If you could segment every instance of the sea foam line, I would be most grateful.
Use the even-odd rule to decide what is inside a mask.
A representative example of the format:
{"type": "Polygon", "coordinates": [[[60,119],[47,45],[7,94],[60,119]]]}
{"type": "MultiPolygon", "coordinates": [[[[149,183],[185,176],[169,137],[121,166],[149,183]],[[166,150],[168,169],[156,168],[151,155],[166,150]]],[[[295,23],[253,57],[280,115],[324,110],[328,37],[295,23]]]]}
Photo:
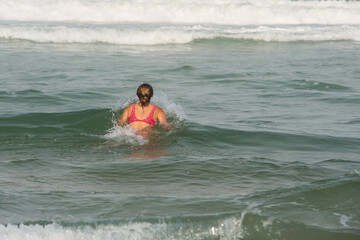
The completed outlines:
{"type": "Polygon", "coordinates": [[[331,26],[310,26],[306,25],[296,26],[258,26],[254,27],[226,26],[209,26],[195,25],[191,26],[177,25],[157,26],[121,25],[95,26],[89,25],[79,26],[73,25],[61,26],[55,25],[51,26],[47,25],[43,26],[36,25],[22,25],[0,24],[0,38],[7,39],[19,39],[37,42],[64,43],[104,43],[124,45],[148,45],[171,44],[184,44],[189,43],[195,40],[222,38],[248,40],[271,41],[285,42],[300,41],[322,41],[345,40],[360,41],[360,26],[347,25],[331,26]]]}
{"type": "Polygon", "coordinates": [[[52,21],[113,23],[130,22],[153,23],[182,23],[243,25],[280,24],[360,24],[360,2],[356,1],[312,1],[268,0],[218,0],[214,1],[196,0],[150,0],[146,1],[140,0],[109,0],[105,1],[99,0],[20,0],[14,1],[0,0],[0,20],[7,21],[34,21],[45,22],[52,21]]]}
{"type": "Polygon", "coordinates": [[[15,225],[9,224],[5,226],[0,224],[0,238],[10,240],[40,240],[55,239],[59,240],[92,239],[114,239],[114,235],[118,239],[152,239],[160,232],[166,228],[165,224],[136,223],[126,224],[121,226],[107,225],[101,225],[95,228],[89,226],[85,226],[76,228],[66,228],[55,223],[42,226],[37,224],[33,225],[23,225],[25,224],[15,225]]]}

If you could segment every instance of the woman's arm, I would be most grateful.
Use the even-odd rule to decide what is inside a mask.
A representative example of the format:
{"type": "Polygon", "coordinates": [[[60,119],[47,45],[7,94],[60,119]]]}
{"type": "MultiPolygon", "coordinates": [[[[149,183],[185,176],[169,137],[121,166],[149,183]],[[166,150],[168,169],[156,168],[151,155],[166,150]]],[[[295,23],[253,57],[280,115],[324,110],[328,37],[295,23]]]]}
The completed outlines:
{"type": "Polygon", "coordinates": [[[170,126],[167,121],[166,116],[164,112],[161,108],[158,107],[157,109],[158,111],[157,115],[157,119],[159,122],[163,127],[165,129],[169,130],[170,128],[170,126]]]}
{"type": "Polygon", "coordinates": [[[125,126],[130,116],[130,115],[129,111],[131,106],[127,107],[124,111],[122,115],[117,121],[118,125],[121,126],[125,126]]]}

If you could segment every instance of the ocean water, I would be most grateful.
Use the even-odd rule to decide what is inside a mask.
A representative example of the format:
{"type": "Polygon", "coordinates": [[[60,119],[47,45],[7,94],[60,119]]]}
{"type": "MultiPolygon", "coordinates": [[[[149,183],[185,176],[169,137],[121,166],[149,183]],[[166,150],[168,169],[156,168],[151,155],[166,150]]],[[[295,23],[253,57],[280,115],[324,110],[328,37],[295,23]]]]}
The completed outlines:
{"type": "Polygon", "coordinates": [[[348,240],[360,238],[360,1],[221,0],[186,0],[18,0],[10,1],[0,0],[0,239],[9,240],[26,239],[83,240],[112,239],[284,239],[348,240]],[[119,128],[115,123],[125,107],[136,101],[135,89],[144,81],[154,86],[153,103],[163,108],[173,128],[169,132],[155,126],[155,132],[148,140],[136,136],[129,127],[119,128]]]}

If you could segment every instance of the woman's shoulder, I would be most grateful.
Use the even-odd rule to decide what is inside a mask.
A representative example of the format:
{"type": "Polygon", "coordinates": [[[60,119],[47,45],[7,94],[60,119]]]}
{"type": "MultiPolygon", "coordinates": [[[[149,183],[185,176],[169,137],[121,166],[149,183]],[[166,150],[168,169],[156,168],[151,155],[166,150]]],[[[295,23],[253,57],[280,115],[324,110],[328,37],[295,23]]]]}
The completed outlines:
{"type": "Polygon", "coordinates": [[[130,104],[132,105],[127,106],[124,111],[129,112],[130,111],[131,113],[132,109],[132,108],[134,104],[130,104]]]}
{"type": "Polygon", "coordinates": [[[156,106],[155,111],[160,112],[164,112],[162,108],[156,105],[154,105],[155,108],[156,106]]]}
{"type": "Polygon", "coordinates": [[[165,114],[164,110],[160,107],[156,106],[156,108],[154,114],[157,116],[165,116],[165,114]]]}
{"type": "Polygon", "coordinates": [[[154,118],[155,119],[158,121],[159,121],[160,124],[167,124],[167,121],[166,116],[164,111],[161,107],[157,107],[154,114],[155,115],[154,118]]]}

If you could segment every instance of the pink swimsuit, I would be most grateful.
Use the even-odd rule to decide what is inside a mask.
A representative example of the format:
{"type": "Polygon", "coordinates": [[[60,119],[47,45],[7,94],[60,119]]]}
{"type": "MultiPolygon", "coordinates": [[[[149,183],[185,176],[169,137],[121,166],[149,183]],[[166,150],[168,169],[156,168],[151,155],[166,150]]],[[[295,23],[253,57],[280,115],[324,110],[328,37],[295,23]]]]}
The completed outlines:
{"type": "Polygon", "coordinates": [[[136,117],[135,114],[135,104],[132,105],[132,110],[131,114],[129,118],[129,123],[137,122],[138,121],[146,123],[150,125],[154,126],[156,122],[155,121],[153,118],[153,115],[155,111],[156,107],[157,106],[154,106],[150,113],[147,117],[147,118],[141,120],[136,117]]]}

